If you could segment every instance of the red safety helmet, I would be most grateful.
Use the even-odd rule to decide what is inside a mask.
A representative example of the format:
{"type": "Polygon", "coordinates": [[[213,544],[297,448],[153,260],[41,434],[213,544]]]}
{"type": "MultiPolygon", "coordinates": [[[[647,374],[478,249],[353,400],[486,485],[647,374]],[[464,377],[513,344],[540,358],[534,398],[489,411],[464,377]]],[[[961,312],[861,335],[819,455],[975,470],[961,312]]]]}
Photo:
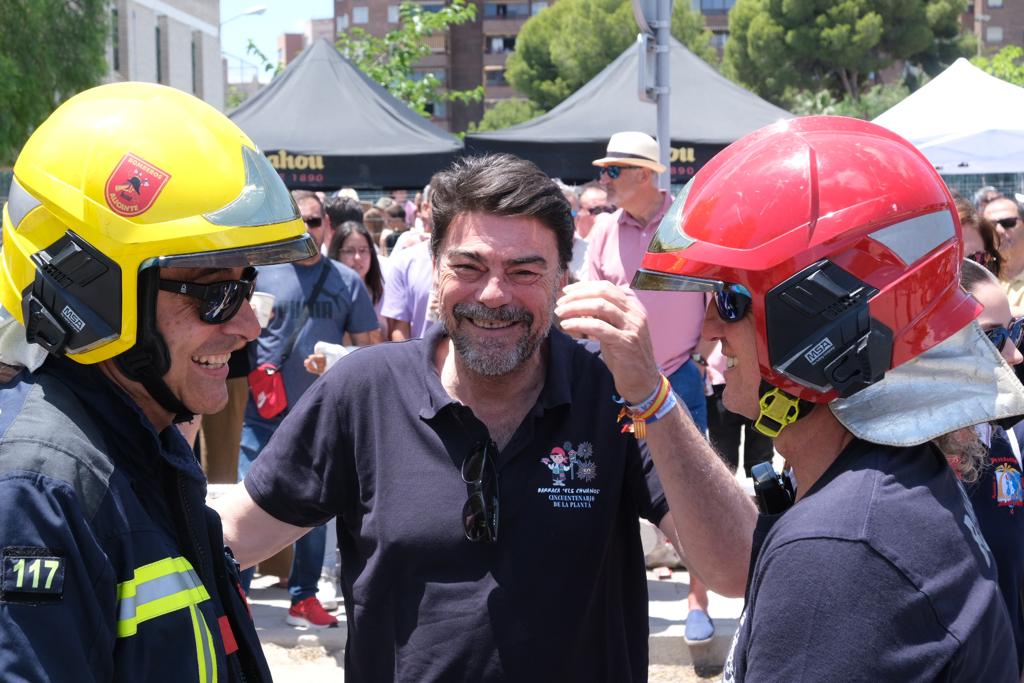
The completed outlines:
{"type": "Polygon", "coordinates": [[[885,372],[921,354],[966,326],[982,309],[958,284],[962,245],[958,215],[948,188],[925,157],[903,138],[888,130],[863,120],[819,116],[783,121],[750,134],[720,152],[689,182],[664,218],[632,285],[639,289],[732,292],[748,295],[757,334],[758,363],[766,385],[761,400],[762,416],[777,424],[758,425],[773,434],[800,415],[797,398],[815,404],[850,395],[882,378],[885,372]]]}

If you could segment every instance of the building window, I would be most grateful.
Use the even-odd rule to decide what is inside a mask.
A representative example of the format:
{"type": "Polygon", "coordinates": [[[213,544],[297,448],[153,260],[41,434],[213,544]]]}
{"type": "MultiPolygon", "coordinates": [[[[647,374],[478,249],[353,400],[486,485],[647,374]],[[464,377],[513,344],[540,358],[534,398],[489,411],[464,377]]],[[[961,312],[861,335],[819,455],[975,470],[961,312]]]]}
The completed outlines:
{"type": "Polygon", "coordinates": [[[400,9],[398,5],[389,5],[387,9],[387,19],[389,23],[395,24],[399,23],[400,19],[400,9]]]}
{"type": "Polygon", "coordinates": [[[357,6],[353,7],[352,16],[352,23],[356,25],[365,24],[369,24],[369,8],[366,6],[357,6]]]}
{"type": "Polygon", "coordinates": [[[533,2],[531,5],[531,15],[534,16],[549,6],[549,3],[545,1],[538,2],[533,2]]]}
{"type": "Polygon", "coordinates": [[[991,8],[999,8],[1003,7],[1003,0],[988,0],[988,6],[991,8]]]}
{"type": "Polygon", "coordinates": [[[119,18],[119,11],[115,6],[111,11],[111,63],[114,71],[120,71],[120,41],[119,18]]]}
{"type": "Polygon", "coordinates": [[[435,13],[441,11],[444,7],[444,3],[422,3],[419,8],[424,12],[428,12],[435,13]]]}
{"type": "Polygon", "coordinates": [[[487,36],[485,43],[485,54],[500,54],[512,52],[515,48],[516,36],[512,35],[501,35],[497,36],[487,36]]]}
{"type": "Polygon", "coordinates": [[[1003,42],[1003,28],[999,26],[986,26],[985,42],[990,43],[999,43],[1003,42]]]}
{"type": "Polygon", "coordinates": [[[432,74],[437,80],[440,86],[443,87],[446,82],[446,69],[442,68],[433,68],[435,69],[423,70],[414,70],[411,75],[411,79],[415,82],[423,80],[428,74],[432,74]]]}
{"type": "Polygon", "coordinates": [[[336,33],[340,34],[344,32],[349,26],[349,17],[347,13],[336,17],[336,33]]]}
{"type": "Polygon", "coordinates": [[[162,54],[162,34],[160,26],[158,24],[155,28],[155,46],[156,68],[156,83],[163,83],[162,54]]]}
{"type": "Polygon", "coordinates": [[[529,15],[529,3],[485,3],[484,8],[484,17],[492,19],[519,18],[527,18],[529,15]]]}
{"type": "Polygon", "coordinates": [[[427,103],[425,107],[426,110],[429,115],[434,118],[443,119],[447,117],[447,111],[446,102],[442,101],[436,101],[438,102],[427,103]]]}
{"type": "Polygon", "coordinates": [[[485,69],[485,86],[507,86],[508,83],[505,77],[505,69],[500,67],[498,68],[489,68],[485,69]]]}
{"type": "Polygon", "coordinates": [[[723,50],[730,34],[726,31],[722,31],[720,32],[713,32],[710,44],[719,51],[723,50]]]}

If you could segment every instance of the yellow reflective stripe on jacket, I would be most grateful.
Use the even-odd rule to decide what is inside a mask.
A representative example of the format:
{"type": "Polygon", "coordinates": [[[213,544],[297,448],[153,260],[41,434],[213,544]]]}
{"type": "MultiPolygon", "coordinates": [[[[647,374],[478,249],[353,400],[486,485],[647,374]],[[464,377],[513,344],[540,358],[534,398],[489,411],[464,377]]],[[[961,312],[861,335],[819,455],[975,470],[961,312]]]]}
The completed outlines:
{"type": "Polygon", "coordinates": [[[124,637],[135,635],[139,623],[198,604],[209,599],[209,595],[189,562],[183,557],[165,559],[137,568],[132,578],[119,584],[117,588],[118,606],[117,636],[124,637]]]}
{"type": "Polygon", "coordinates": [[[217,682],[217,664],[212,635],[200,610],[194,606],[189,606],[192,622],[198,661],[198,683],[217,682]]]}

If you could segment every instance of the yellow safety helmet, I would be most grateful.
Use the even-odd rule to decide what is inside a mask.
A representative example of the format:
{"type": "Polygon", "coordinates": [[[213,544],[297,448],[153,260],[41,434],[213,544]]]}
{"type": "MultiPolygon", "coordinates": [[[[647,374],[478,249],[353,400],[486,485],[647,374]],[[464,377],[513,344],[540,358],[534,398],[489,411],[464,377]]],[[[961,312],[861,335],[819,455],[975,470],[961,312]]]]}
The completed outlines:
{"type": "Polygon", "coordinates": [[[33,133],[16,161],[9,199],[3,211],[0,303],[26,326],[29,340],[83,364],[114,358],[133,375],[163,376],[167,350],[155,326],[155,305],[160,267],[237,267],[296,261],[316,253],[288,190],[253,142],[228,118],[199,99],[176,89],[153,84],[119,83],[92,88],[66,101],[33,133]]]}

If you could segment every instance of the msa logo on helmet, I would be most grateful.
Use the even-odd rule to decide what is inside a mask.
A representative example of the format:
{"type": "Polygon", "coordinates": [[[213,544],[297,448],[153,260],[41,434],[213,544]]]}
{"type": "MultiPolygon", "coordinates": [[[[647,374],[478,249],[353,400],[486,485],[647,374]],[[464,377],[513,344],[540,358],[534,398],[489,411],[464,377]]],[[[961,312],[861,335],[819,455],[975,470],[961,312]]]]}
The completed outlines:
{"type": "Polygon", "coordinates": [[[61,317],[77,332],[81,332],[85,325],[85,323],[69,306],[65,305],[61,312],[61,317]]]}
{"type": "Polygon", "coordinates": [[[130,153],[124,156],[109,177],[105,187],[105,198],[110,209],[119,215],[129,217],[140,215],[150,208],[163,188],[171,177],[168,173],[130,153]]]}
{"type": "Polygon", "coordinates": [[[826,356],[835,348],[833,343],[826,337],[807,352],[803,357],[812,365],[816,365],[820,360],[826,356]]]}

